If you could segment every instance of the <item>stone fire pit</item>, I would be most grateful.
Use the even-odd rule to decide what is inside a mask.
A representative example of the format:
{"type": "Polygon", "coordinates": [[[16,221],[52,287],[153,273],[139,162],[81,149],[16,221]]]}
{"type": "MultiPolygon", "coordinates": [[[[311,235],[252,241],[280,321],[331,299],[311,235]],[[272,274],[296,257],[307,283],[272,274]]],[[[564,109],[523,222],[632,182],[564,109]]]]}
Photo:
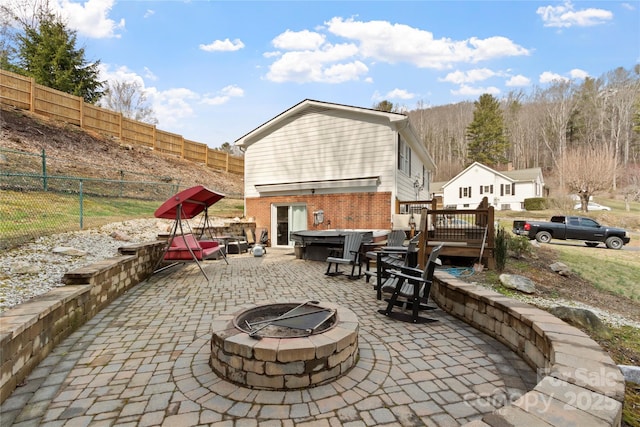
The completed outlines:
{"type": "Polygon", "coordinates": [[[303,302],[281,302],[259,305],[247,305],[216,317],[212,324],[211,354],[209,364],[216,374],[236,384],[258,389],[287,390],[305,388],[330,382],[346,373],[357,362],[358,348],[358,318],[351,310],[330,303],[318,303],[317,308],[331,310],[336,312],[314,331],[287,330],[290,328],[265,328],[257,333],[255,337],[250,336],[252,330],[246,323],[255,324],[273,310],[272,317],[276,317],[304,303],[303,302]]]}

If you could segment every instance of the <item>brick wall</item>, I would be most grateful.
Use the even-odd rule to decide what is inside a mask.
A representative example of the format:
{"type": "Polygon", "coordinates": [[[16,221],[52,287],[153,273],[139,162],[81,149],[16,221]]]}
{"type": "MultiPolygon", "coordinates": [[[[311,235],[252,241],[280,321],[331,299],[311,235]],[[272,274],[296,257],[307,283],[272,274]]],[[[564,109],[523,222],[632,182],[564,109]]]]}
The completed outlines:
{"type": "Polygon", "coordinates": [[[270,228],[272,204],[287,204],[302,203],[306,204],[308,229],[334,229],[338,228],[347,229],[391,229],[391,192],[376,193],[372,192],[365,193],[348,193],[320,195],[280,196],[253,198],[246,198],[246,216],[255,218],[256,226],[270,228]],[[313,211],[324,210],[324,223],[314,228],[313,221],[313,211]]]}

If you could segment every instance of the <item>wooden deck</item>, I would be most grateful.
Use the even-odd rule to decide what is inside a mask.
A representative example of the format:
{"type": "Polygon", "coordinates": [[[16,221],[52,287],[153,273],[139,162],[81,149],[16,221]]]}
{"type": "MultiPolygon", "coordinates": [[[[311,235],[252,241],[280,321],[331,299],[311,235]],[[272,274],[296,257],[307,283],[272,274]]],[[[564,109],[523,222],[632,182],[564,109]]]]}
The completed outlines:
{"type": "MultiPolygon", "coordinates": [[[[482,251],[482,264],[489,269],[495,269],[495,247],[494,208],[487,203],[489,199],[485,198],[478,208],[461,210],[451,209],[438,209],[434,202],[431,209],[424,207],[426,202],[406,202],[407,205],[420,205],[420,224],[417,229],[421,231],[419,245],[418,260],[419,266],[423,268],[433,247],[443,244],[443,248],[440,253],[443,256],[470,258],[470,262],[477,262],[482,251]]],[[[411,212],[411,207],[404,209],[411,212]]]]}

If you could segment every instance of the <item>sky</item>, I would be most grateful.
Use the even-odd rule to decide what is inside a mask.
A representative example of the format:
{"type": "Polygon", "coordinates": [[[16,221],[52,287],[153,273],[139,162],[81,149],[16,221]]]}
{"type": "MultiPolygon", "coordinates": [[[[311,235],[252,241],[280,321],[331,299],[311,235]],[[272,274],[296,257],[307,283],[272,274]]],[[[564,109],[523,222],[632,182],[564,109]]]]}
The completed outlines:
{"type": "Polygon", "coordinates": [[[215,148],[234,141],[303,100],[309,99],[368,108],[385,99],[408,110],[477,100],[484,92],[500,98],[512,91],[532,92],[559,79],[580,82],[587,77],[598,77],[620,66],[630,70],[640,62],[640,1],[552,1],[456,1],[215,1],[49,0],[77,34],[77,47],[84,47],[87,62],[100,61],[101,79],[138,82],[158,120],[157,128],[215,148]]]}

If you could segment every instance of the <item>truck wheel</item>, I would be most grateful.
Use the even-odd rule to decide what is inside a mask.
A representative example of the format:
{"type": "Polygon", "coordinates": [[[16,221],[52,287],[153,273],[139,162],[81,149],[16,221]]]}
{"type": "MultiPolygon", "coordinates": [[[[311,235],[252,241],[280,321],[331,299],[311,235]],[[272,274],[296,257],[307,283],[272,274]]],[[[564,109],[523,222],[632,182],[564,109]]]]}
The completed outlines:
{"type": "Polygon", "coordinates": [[[586,246],[591,247],[597,247],[599,244],[599,242],[585,242],[586,246]]]}
{"type": "Polygon", "coordinates": [[[612,236],[608,238],[607,238],[605,243],[606,243],[607,248],[612,249],[620,249],[622,248],[624,244],[621,238],[616,236],[612,236]]]}
{"type": "Polygon", "coordinates": [[[550,233],[546,231],[541,231],[536,234],[535,239],[540,243],[548,243],[551,241],[552,237],[550,233]]]}

